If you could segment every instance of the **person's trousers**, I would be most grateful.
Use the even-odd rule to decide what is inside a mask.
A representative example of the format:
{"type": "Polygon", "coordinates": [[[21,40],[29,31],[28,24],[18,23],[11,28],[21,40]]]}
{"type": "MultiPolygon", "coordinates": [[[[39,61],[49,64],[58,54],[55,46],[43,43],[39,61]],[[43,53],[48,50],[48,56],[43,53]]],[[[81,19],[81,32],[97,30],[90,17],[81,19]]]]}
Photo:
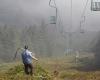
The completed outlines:
{"type": "Polygon", "coordinates": [[[33,68],[32,64],[24,64],[24,69],[26,74],[28,75],[32,75],[33,73],[33,68]]]}

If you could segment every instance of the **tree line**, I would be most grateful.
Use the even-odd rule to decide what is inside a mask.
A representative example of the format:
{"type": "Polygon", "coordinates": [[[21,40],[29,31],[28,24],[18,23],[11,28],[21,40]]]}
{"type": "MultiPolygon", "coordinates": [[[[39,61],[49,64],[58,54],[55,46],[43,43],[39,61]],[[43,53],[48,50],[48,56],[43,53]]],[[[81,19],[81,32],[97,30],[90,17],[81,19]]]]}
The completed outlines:
{"type": "Polygon", "coordinates": [[[44,56],[48,57],[52,56],[53,43],[54,42],[50,41],[48,34],[47,27],[44,21],[41,21],[41,22],[40,26],[35,25],[31,26],[21,27],[10,27],[6,25],[4,26],[0,26],[0,61],[10,61],[11,59],[14,55],[17,49],[17,48],[24,47],[24,45],[28,45],[30,50],[37,54],[37,55],[42,57],[44,56]]]}

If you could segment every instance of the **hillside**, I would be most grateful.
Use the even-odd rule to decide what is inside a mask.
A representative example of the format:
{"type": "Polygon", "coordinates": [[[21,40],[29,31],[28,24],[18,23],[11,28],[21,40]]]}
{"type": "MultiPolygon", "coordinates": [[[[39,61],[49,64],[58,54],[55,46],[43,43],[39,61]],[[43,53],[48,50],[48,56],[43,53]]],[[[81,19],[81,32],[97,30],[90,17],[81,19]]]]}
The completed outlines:
{"type": "Polygon", "coordinates": [[[29,76],[25,75],[23,70],[23,66],[20,62],[14,63],[0,64],[0,80],[99,80],[100,78],[100,73],[99,69],[98,69],[94,67],[93,66],[93,59],[92,55],[88,54],[90,55],[81,55],[81,56],[78,61],[79,62],[75,63],[75,59],[74,55],[69,56],[65,57],[51,58],[39,59],[39,60],[38,64],[37,62],[33,62],[34,68],[34,74],[33,76],[29,76]],[[56,71],[57,71],[57,74],[53,73],[56,71]]]}
{"type": "MultiPolygon", "coordinates": [[[[5,61],[7,62],[12,61],[12,57],[13,58],[15,53],[17,49],[24,46],[24,45],[28,45],[30,50],[33,52],[35,52],[38,57],[50,57],[56,55],[61,56],[61,55],[63,56],[65,52],[65,49],[72,48],[72,49],[81,50],[79,49],[86,50],[91,49],[91,47],[93,47],[98,38],[97,37],[99,33],[100,32],[87,32],[87,31],[83,34],[76,33],[78,32],[72,34],[71,40],[71,44],[69,46],[69,39],[68,34],[63,34],[63,36],[60,32],[56,32],[54,29],[54,32],[51,33],[48,27],[44,22],[45,21],[42,21],[40,26],[35,25],[21,28],[21,29],[17,27],[10,27],[6,25],[1,27],[0,28],[0,52],[1,50],[0,57],[0,62],[5,61]],[[64,37],[65,36],[67,37],[64,37]]],[[[53,29],[52,27],[51,29],[53,29]]]]}

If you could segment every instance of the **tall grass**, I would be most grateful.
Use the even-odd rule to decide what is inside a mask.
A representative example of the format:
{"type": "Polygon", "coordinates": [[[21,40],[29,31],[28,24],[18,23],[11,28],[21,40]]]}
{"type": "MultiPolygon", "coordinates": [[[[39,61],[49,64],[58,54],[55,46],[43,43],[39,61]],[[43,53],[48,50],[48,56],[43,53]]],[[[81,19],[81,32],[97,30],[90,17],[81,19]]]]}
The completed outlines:
{"type": "MultiPolygon", "coordinates": [[[[34,61],[34,75],[33,76],[25,75],[24,71],[23,66],[22,64],[16,64],[16,66],[12,66],[14,67],[8,69],[4,72],[0,72],[0,80],[100,80],[100,72],[99,70],[95,71],[97,70],[89,71],[82,69],[84,70],[78,69],[80,68],[84,68],[85,65],[86,67],[88,63],[91,67],[90,63],[91,65],[91,62],[93,62],[90,58],[90,60],[86,58],[83,58],[79,59],[79,63],[77,65],[75,62],[73,57],[66,57],[64,58],[60,58],[54,59],[52,58],[48,59],[44,58],[46,59],[40,59],[38,63],[36,63],[36,65],[34,61]],[[56,77],[54,74],[55,69],[58,72],[56,77]]],[[[1,65],[1,68],[2,69],[5,69],[3,68],[2,67],[1,65]]],[[[8,63],[7,65],[9,65],[8,63]]],[[[4,64],[3,66],[4,67],[4,64]]]]}

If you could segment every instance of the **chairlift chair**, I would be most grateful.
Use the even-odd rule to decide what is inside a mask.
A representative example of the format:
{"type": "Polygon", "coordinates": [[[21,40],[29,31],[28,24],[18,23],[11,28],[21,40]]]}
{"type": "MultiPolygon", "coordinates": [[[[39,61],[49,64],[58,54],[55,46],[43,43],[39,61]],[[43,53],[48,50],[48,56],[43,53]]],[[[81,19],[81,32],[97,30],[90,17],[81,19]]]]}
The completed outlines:
{"type": "Polygon", "coordinates": [[[91,11],[100,11],[100,0],[91,0],[91,11]]]}
{"type": "Polygon", "coordinates": [[[56,24],[56,16],[50,16],[50,24],[56,24]]]}
{"type": "Polygon", "coordinates": [[[81,34],[84,34],[85,32],[82,28],[80,31],[81,34]]]}

